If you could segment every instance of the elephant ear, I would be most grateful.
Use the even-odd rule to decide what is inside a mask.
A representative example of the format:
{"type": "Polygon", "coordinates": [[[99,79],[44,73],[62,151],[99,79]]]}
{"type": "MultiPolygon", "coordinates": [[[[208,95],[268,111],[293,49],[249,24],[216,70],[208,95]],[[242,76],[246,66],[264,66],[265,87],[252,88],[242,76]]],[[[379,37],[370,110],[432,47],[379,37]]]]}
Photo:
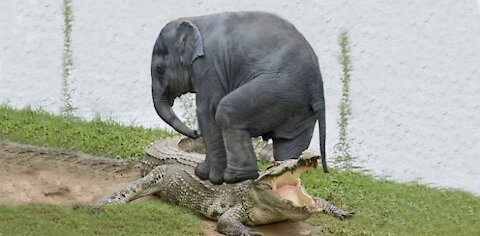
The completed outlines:
{"type": "Polygon", "coordinates": [[[188,21],[185,21],[178,25],[177,34],[177,47],[181,63],[187,66],[192,65],[195,59],[204,55],[203,44],[203,40],[200,33],[199,29],[195,25],[188,21]]]}

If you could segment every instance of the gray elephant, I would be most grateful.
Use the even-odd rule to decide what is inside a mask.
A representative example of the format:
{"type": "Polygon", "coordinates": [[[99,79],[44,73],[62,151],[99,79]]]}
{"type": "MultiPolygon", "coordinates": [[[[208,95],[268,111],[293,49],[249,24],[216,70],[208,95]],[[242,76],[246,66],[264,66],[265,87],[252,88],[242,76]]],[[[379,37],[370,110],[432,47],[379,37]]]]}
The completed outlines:
{"type": "Polygon", "coordinates": [[[202,16],[181,18],[170,22],[161,30],[154,47],[151,67],[153,100],[155,109],[160,117],[177,131],[192,138],[203,136],[207,151],[206,160],[197,166],[195,174],[202,179],[209,179],[213,184],[232,183],[258,178],[258,169],[251,138],[261,136],[265,139],[273,139],[274,159],[281,160],[297,158],[310,144],[316,120],[319,120],[320,146],[323,168],[327,172],[325,153],[325,107],[323,83],[316,55],[310,45],[291,23],[275,15],[262,12],[233,12],[202,16]],[[174,99],[188,92],[196,93],[197,116],[200,132],[191,129],[179,120],[172,110],[174,99]]]}

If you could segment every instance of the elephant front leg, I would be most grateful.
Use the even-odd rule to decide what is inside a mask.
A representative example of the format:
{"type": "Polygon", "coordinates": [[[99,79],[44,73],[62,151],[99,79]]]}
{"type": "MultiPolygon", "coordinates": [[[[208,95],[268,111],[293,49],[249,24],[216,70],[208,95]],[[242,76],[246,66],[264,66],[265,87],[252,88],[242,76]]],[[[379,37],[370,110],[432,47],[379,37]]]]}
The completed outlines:
{"type": "Polygon", "coordinates": [[[221,131],[215,122],[207,116],[200,114],[199,113],[198,117],[200,129],[203,134],[203,137],[205,144],[207,152],[205,160],[197,166],[195,170],[195,174],[200,178],[204,180],[208,179],[214,184],[221,184],[225,181],[223,179],[226,166],[226,158],[225,149],[222,136],[221,131]]]}

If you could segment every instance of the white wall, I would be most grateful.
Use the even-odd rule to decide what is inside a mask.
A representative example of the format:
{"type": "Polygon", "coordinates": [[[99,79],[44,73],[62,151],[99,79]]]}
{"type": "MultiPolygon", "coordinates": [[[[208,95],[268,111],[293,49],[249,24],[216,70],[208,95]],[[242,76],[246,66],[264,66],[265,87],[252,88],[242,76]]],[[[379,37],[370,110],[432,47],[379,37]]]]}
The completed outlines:
{"type": "Polygon", "coordinates": [[[0,102],[7,102],[14,106],[23,106],[27,105],[40,106],[56,112],[61,105],[61,88],[63,35],[62,31],[63,21],[61,2],[51,3],[47,1],[2,1],[0,3],[0,102]]]}
{"type": "MultiPolygon", "coordinates": [[[[152,107],[149,70],[152,46],[160,30],[167,21],[180,17],[226,11],[261,10],[276,13],[292,21],[311,43],[318,55],[324,79],[327,103],[328,155],[333,157],[333,146],[339,141],[337,124],[341,91],[341,68],[337,59],[339,52],[337,38],[342,29],[347,30],[350,37],[353,69],[351,80],[352,115],[349,128],[352,152],[357,158],[358,164],[378,175],[388,175],[397,180],[408,181],[417,179],[440,186],[456,187],[480,194],[480,60],[480,7],[477,0],[372,1],[350,1],[342,0],[308,1],[270,0],[222,1],[218,0],[158,1],[149,0],[115,1],[73,0],[73,69],[70,81],[73,105],[77,115],[89,118],[96,114],[117,119],[122,122],[153,126],[162,126],[152,107]]],[[[0,3],[0,102],[8,102],[18,108],[27,105],[38,106],[58,113],[63,103],[61,90],[62,72],[63,28],[62,3],[36,0],[24,1],[5,0],[0,3]]],[[[316,135],[311,148],[319,149],[316,135]]]]}

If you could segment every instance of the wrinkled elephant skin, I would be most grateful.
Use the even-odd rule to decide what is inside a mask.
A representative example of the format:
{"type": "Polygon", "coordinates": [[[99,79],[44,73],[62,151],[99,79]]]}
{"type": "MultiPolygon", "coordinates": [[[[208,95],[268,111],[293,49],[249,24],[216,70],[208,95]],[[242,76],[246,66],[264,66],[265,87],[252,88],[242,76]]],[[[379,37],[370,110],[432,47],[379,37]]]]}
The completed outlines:
{"type": "Polygon", "coordinates": [[[182,18],[169,22],[161,31],[154,46],[151,69],[153,102],[156,110],[160,117],[180,133],[193,138],[203,136],[207,152],[205,161],[197,166],[196,173],[201,179],[207,179],[216,184],[237,182],[258,177],[258,171],[255,155],[250,139],[257,136],[273,139],[275,160],[283,160],[297,158],[310,144],[316,120],[319,120],[320,146],[324,171],[327,171],[325,160],[325,105],[322,79],[316,55],[310,45],[291,23],[275,15],[261,12],[237,12],[182,18]],[[171,108],[175,98],[189,92],[196,93],[197,114],[200,132],[191,129],[181,122],[171,108]]]}

